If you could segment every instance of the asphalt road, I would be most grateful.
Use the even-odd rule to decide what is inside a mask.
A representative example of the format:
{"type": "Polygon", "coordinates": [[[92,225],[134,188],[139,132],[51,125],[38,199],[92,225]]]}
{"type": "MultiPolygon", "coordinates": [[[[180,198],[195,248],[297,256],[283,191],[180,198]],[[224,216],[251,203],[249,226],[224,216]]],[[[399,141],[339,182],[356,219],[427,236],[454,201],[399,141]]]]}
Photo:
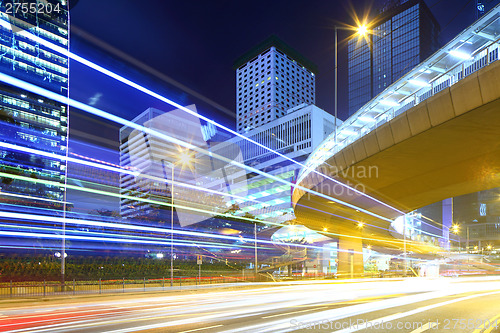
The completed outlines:
{"type": "Polygon", "coordinates": [[[48,332],[52,333],[83,332],[109,332],[115,333],[138,332],[198,332],[202,333],[217,332],[435,332],[483,332],[487,333],[500,332],[500,277],[482,278],[453,278],[423,279],[419,278],[346,281],[315,281],[278,284],[264,288],[192,291],[138,295],[80,297],[42,301],[2,302],[0,306],[0,332],[48,332]]]}

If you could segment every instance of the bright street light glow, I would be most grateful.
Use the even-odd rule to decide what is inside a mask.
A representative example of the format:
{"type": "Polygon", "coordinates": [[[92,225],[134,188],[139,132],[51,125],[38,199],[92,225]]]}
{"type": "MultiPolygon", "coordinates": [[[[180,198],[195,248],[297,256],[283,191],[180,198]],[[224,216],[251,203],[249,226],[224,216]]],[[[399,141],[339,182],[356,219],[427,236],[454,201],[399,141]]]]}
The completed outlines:
{"type": "Polygon", "coordinates": [[[358,27],[357,31],[360,36],[364,36],[368,31],[367,32],[367,27],[364,25],[362,25],[358,27]]]}

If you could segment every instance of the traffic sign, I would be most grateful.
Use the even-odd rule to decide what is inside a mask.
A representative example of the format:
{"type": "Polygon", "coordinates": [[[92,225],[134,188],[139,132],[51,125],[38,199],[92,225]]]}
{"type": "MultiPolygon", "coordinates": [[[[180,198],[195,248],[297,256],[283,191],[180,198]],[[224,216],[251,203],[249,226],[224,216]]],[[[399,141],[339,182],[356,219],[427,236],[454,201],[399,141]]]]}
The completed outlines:
{"type": "Polygon", "coordinates": [[[202,265],[202,257],[203,256],[199,255],[197,257],[197,263],[198,265],[202,265]]]}

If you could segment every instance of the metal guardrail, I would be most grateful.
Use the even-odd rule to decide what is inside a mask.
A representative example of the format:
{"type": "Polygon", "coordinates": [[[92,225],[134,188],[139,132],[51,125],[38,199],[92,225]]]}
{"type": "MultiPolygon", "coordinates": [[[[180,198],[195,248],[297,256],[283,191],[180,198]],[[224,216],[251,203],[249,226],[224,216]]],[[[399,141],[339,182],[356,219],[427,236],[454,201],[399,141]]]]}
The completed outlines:
{"type": "Polygon", "coordinates": [[[189,277],[174,277],[172,285],[170,278],[159,278],[128,279],[124,278],[109,280],[101,280],[103,279],[80,281],[74,280],[63,283],[56,281],[12,282],[12,281],[0,283],[0,298],[27,297],[38,297],[72,295],[113,293],[138,292],[149,292],[156,291],[182,289],[200,286],[214,285],[221,285],[256,282],[269,280],[263,275],[259,274],[258,276],[252,275],[243,276],[237,275],[189,277]]]}
{"type": "MultiPolygon", "coordinates": [[[[104,280],[100,279],[96,280],[78,281],[74,280],[63,283],[55,281],[15,282],[12,281],[0,283],[0,299],[17,298],[34,298],[54,296],[65,296],[88,295],[152,292],[156,292],[172,290],[195,289],[199,287],[214,287],[242,285],[257,282],[281,282],[311,280],[340,279],[346,279],[350,278],[350,274],[338,274],[330,273],[326,274],[322,273],[300,273],[294,272],[290,274],[285,273],[270,275],[266,274],[250,275],[244,277],[238,276],[223,276],[201,277],[176,277],[171,287],[169,278],[153,279],[124,279],[104,280]]],[[[359,278],[378,278],[382,277],[386,278],[401,277],[402,274],[395,272],[388,273],[370,272],[354,275],[359,278]]]]}

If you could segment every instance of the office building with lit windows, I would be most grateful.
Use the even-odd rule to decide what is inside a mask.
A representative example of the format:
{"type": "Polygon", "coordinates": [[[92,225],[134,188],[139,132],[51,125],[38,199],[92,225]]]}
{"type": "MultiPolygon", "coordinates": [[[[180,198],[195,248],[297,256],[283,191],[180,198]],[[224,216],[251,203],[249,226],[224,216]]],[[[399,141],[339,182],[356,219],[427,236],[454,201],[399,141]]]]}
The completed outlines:
{"type": "Polygon", "coordinates": [[[438,23],[423,0],[395,0],[387,2],[381,13],[372,20],[373,25],[369,27],[371,33],[364,37],[355,36],[348,41],[348,84],[349,114],[351,115],[384,90],[391,84],[424,60],[439,48],[438,35],[440,28],[438,23]]]}
{"type": "MultiPolygon", "coordinates": [[[[66,155],[68,128],[68,110],[66,105],[6,84],[0,84],[0,154],[0,204],[2,210],[21,209],[26,206],[59,210],[63,208],[65,183],[66,164],[64,160],[38,155],[26,149],[33,149],[58,155],[66,155]]],[[[49,0],[53,5],[59,4],[60,11],[47,14],[26,14],[6,15],[6,2],[0,5],[0,68],[1,72],[21,80],[38,86],[64,96],[68,96],[68,58],[18,33],[24,30],[57,46],[68,50],[68,13],[65,0],[49,0]]]]}
{"type": "MultiPolygon", "coordinates": [[[[244,136],[273,150],[274,152],[267,150],[262,147],[241,138],[232,139],[241,149],[245,164],[264,172],[272,177],[252,173],[248,175],[248,191],[247,200],[233,200],[240,209],[234,213],[240,216],[249,214],[263,220],[281,223],[291,220],[295,218],[291,204],[292,185],[295,181],[301,166],[276,154],[277,152],[297,162],[304,162],[314,149],[334,131],[335,125],[335,117],[314,105],[309,105],[304,103],[288,110],[283,116],[259,127],[246,132],[244,136]],[[275,178],[288,182],[288,184],[281,182],[275,178]],[[255,203],[256,198],[260,203],[255,203]]],[[[337,120],[337,126],[343,121],[337,120]]]]}
{"type": "Polygon", "coordinates": [[[285,115],[287,110],[303,103],[310,104],[315,104],[315,74],[318,68],[308,60],[275,36],[271,36],[235,61],[233,68],[236,70],[237,130],[240,133],[259,127],[285,115]]]}
{"type": "MultiPolygon", "coordinates": [[[[238,209],[233,213],[238,216],[250,215],[263,220],[281,223],[295,219],[291,203],[292,187],[289,183],[294,183],[300,166],[274,152],[279,153],[298,162],[303,162],[309,155],[335,128],[335,117],[315,106],[315,80],[316,66],[299,53],[275,36],[271,36],[237,60],[233,66],[236,71],[237,115],[236,128],[244,136],[274,151],[272,152],[241,138],[232,139],[241,149],[245,164],[265,172],[272,177],[249,173],[248,178],[248,200],[233,200],[238,209]],[[278,178],[288,183],[283,183],[278,178]]],[[[337,125],[343,123],[337,119],[337,125]]]]}
{"type": "MultiPolygon", "coordinates": [[[[207,192],[179,185],[182,184],[195,185],[199,188],[218,190],[222,192],[226,191],[224,175],[219,169],[226,166],[226,174],[231,174],[226,165],[211,157],[210,152],[219,155],[227,154],[231,147],[227,144],[219,149],[218,143],[228,141],[229,136],[218,130],[213,125],[204,123],[196,116],[179,109],[166,112],[155,108],[148,108],[131,121],[136,124],[143,127],[142,131],[135,127],[125,126],[120,129],[120,167],[125,170],[120,175],[120,215],[127,219],[138,218],[164,222],[170,220],[170,212],[172,176],[176,182],[174,203],[176,207],[176,214],[181,225],[195,221],[203,221],[205,217],[197,216],[197,210],[208,210],[214,208],[206,208],[214,202],[207,192]],[[174,142],[184,142],[197,148],[189,149],[174,142]],[[181,207],[190,207],[186,211],[181,207]],[[183,161],[184,156],[190,160],[183,161]]],[[[196,113],[195,105],[187,106],[196,113]]]]}

